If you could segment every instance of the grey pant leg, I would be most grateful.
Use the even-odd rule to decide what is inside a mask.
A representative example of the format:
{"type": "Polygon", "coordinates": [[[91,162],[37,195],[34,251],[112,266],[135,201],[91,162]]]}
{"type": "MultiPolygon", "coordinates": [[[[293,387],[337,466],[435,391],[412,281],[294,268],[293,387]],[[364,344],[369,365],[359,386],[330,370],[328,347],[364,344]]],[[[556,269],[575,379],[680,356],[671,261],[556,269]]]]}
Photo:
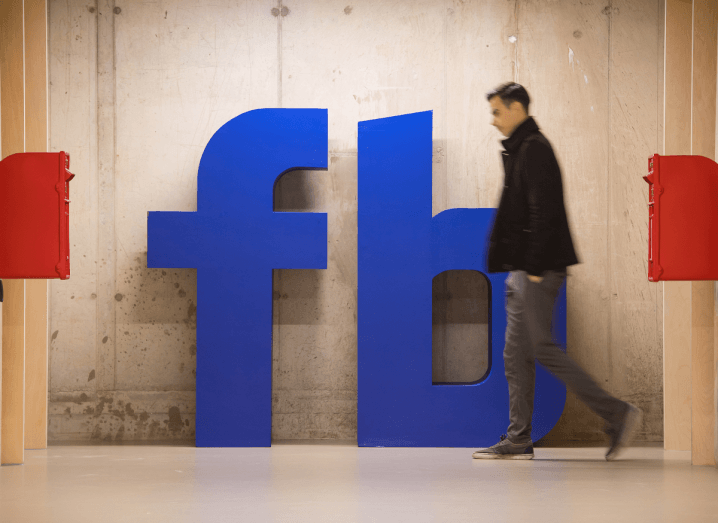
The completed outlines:
{"type": "Polygon", "coordinates": [[[511,424],[508,433],[510,439],[518,443],[530,440],[531,417],[533,409],[534,379],[534,358],[558,378],[590,408],[612,426],[620,424],[627,407],[626,403],[610,395],[577,364],[554,344],[551,332],[551,323],[555,299],[565,277],[564,273],[547,270],[541,283],[532,283],[523,271],[512,272],[507,284],[507,347],[510,354],[507,362],[507,348],[504,352],[507,377],[512,376],[509,383],[511,424]],[[509,344],[509,331],[519,334],[520,343],[509,344]],[[530,372],[527,361],[530,356],[531,360],[530,372]],[[522,378],[527,381],[519,383],[522,378]]]}
{"type": "Polygon", "coordinates": [[[506,305],[507,321],[504,354],[505,373],[509,389],[509,408],[510,422],[507,432],[509,439],[515,443],[526,443],[531,440],[531,424],[534,402],[535,374],[535,367],[533,351],[525,319],[524,291],[526,276],[518,271],[512,271],[506,279],[506,305]]]}

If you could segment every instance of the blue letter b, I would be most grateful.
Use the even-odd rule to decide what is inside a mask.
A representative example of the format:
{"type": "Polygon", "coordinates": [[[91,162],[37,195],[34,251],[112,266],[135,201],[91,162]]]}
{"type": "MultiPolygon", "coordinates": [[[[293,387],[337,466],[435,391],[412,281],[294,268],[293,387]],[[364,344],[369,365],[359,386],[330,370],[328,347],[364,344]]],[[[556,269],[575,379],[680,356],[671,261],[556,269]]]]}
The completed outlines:
{"type": "MultiPolygon", "coordinates": [[[[432,218],[432,112],[425,112],[359,123],[359,128],[358,261],[358,441],[360,446],[448,446],[467,447],[493,444],[508,425],[508,387],[504,374],[503,353],[506,318],[504,306],[504,274],[486,274],[484,250],[493,217],[494,209],[449,209],[432,218]],[[490,284],[489,371],[485,379],[476,384],[432,385],[432,278],[444,270],[478,270],[487,276],[490,284]]],[[[537,440],[553,427],[562,413],[565,401],[565,386],[541,368],[537,368],[533,436],[537,440]]],[[[565,294],[562,290],[554,319],[554,328],[559,344],[565,343],[565,294]]]]}

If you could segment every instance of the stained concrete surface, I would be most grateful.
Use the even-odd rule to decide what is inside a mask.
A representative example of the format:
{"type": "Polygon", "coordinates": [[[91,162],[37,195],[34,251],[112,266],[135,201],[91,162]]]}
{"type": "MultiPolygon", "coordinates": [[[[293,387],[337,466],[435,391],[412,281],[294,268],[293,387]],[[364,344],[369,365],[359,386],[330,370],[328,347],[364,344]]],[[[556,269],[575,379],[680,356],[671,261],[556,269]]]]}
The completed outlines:
{"type": "Polygon", "coordinates": [[[691,467],[688,453],[667,452],[655,447],[629,449],[619,461],[605,462],[603,448],[576,449],[537,448],[534,461],[488,461],[471,459],[471,449],[369,449],[348,445],[279,445],[265,449],[205,449],[152,446],[112,446],[52,447],[42,451],[28,451],[24,467],[0,467],[0,503],[3,523],[126,522],[266,522],[273,521],[312,522],[429,522],[433,521],[548,522],[660,522],[675,523],[714,522],[718,509],[718,470],[711,467],[691,467]]]}
{"type": "MultiPolygon", "coordinates": [[[[349,4],[326,0],[281,4],[271,0],[165,1],[161,2],[50,0],[50,149],[71,152],[73,169],[71,221],[72,280],[51,283],[50,328],[50,440],[192,439],[194,435],[194,381],[196,361],[196,271],[146,268],[146,217],[148,211],[196,211],[196,174],[202,150],[213,133],[227,120],[245,111],[263,107],[325,107],[329,109],[329,171],[291,174],[278,187],[277,208],[329,213],[329,255],[327,271],[275,271],[273,333],[273,438],[356,438],[356,194],[357,121],[417,111],[434,110],[433,214],[455,207],[494,207],[502,184],[497,131],[490,127],[485,92],[504,80],[524,82],[533,98],[532,112],[552,142],[563,169],[568,211],[583,264],[572,270],[568,282],[568,352],[612,392],[641,406],[646,414],[639,439],[662,440],[662,289],[645,281],[645,158],[660,149],[661,35],[659,0],[557,1],[362,0],[349,4]]],[[[564,416],[552,434],[556,441],[601,438],[601,422],[569,394],[564,416]]],[[[456,360],[454,349],[481,335],[480,324],[445,324],[444,335],[436,337],[438,362],[456,360]]],[[[475,364],[485,352],[477,338],[478,354],[475,364]]]]}
{"type": "Polygon", "coordinates": [[[490,292],[488,279],[478,271],[445,271],[434,277],[432,284],[432,381],[436,383],[465,383],[476,382],[485,377],[488,370],[490,361],[489,348],[489,308],[490,292]]]}

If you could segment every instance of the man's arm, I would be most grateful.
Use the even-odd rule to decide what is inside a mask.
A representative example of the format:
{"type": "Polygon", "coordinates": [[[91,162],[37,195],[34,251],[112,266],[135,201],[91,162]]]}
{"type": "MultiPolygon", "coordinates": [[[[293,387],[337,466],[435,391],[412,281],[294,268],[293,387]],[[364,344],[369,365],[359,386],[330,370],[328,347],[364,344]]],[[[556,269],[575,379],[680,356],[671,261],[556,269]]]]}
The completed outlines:
{"type": "Polygon", "coordinates": [[[540,282],[547,253],[548,243],[552,234],[552,226],[560,210],[561,186],[561,180],[557,162],[550,147],[543,143],[536,141],[531,141],[527,147],[525,161],[525,183],[528,208],[528,243],[525,253],[525,266],[530,280],[534,282],[540,282]]]}

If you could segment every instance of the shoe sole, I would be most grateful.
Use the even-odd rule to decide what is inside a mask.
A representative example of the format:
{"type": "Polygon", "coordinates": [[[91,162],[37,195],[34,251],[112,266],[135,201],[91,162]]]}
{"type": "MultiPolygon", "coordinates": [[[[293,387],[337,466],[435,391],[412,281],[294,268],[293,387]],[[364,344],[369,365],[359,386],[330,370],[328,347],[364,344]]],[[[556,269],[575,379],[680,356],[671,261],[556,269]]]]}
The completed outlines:
{"type": "Polygon", "coordinates": [[[637,430],[641,423],[643,414],[641,409],[640,409],[632,405],[633,413],[629,413],[629,417],[626,421],[625,433],[623,437],[612,454],[606,454],[606,460],[609,461],[614,460],[629,446],[635,437],[637,430]]]}
{"type": "Polygon", "coordinates": [[[493,454],[475,453],[472,455],[473,459],[492,459],[515,460],[530,460],[534,458],[534,454],[493,454]]]}

